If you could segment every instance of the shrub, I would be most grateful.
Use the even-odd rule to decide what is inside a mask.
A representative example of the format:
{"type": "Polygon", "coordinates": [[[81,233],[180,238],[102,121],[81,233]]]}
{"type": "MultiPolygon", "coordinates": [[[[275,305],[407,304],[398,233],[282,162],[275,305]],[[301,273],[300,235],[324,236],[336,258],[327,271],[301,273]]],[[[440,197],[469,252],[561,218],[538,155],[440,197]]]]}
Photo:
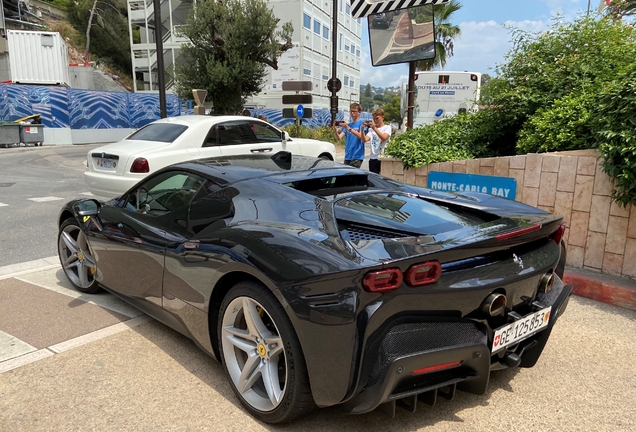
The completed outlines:
{"type": "Polygon", "coordinates": [[[526,121],[520,132],[516,147],[519,154],[560,151],[594,148],[596,144],[591,122],[594,115],[594,109],[598,96],[591,91],[584,91],[577,94],[569,95],[555,101],[551,106],[544,109],[540,109],[526,121]]]}
{"type": "Polygon", "coordinates": [[[636,121],[633,116],[636,111],[636,65],[632,65],[632,69],[622,76],[618,76],[616,80],[603,91],[599,98],[598,113],[595,118],[594,129],[599,142],[599,151],[604,156],[603,170],[613,179],[614,187],[611,198],[621,205],[626,207],[629,203],[636,205],[636,121]]]}
{"type": "Polygon", "coordinates": [[[509,136],[510,127],[506,127],[506,122],[514,121],[496,108],[490,108],[474,113],[469,113],[444,119],[433,124],[412,129],[390,140],[385,154],[402,159],[405,168],[416,167],[431,163],[462,159],[469,159],[475,157],[487,157],[514,154],[514,138],[509,136]]]}

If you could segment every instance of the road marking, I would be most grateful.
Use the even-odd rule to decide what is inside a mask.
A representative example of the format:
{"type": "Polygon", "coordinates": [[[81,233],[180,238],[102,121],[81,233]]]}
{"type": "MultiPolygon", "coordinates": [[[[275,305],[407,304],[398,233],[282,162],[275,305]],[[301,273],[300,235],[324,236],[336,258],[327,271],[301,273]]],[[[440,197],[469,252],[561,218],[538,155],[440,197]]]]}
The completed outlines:
{"type": "Polygon", "coordinates": [[[46,202],[50,201],[61,200],[65,198],[56,197],[52,196],[47,196],[49,197],[43,197],[29,198],[27,199],[36,202],[46,202]]]}
{"type": "Polygon", "coordinates": [[[80,195],[91,196],[96,196],[90,192],[83,192],[81,193],[80,194],[80,195]]]}
{"type": "Polygon", "coordinates": [[[10,206],[8,204],[2,203],[0,201],[0,207],[6,206],[10,206]]]}
{"type": "Polygon", "coordinates": [[[43,359],[98,340],[144,324],[153,319],[145,314],[136,318],[95,331],[51,346],[47,348],[28,353],[12,359],[4,361],[0,361],[0,374],[26,365],[43,359]]]}

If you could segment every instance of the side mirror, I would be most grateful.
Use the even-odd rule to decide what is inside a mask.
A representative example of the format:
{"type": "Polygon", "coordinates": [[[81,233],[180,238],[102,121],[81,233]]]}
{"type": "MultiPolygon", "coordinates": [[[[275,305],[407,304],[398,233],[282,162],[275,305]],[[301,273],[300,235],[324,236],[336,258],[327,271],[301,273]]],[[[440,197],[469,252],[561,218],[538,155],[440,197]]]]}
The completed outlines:
{"type": "Polygon", "coordinates": [[[74,204],[73,208],[76,215],[84,217],[85,216],[94,216],[98,215],[101,209],[101,203],[94,199],[82,199],[74,204]]]}
{"type": "Polygon", "coordinates": [[[290,136],[287,131],[283,131],[283,140],[286,142],[291,140],[290,136]]]}

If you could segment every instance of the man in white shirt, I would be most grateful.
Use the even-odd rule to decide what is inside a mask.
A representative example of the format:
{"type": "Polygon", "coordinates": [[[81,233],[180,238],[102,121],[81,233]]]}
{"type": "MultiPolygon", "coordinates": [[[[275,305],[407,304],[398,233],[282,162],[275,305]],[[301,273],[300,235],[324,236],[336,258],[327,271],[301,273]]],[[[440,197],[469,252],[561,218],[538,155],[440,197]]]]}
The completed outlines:
{"type": "Polygon", "coordinates": [[[364,142],[371,141],[371,150],[369,162],[369,171],[379,174],[381,169],[381,161],[377,158],[383,151],[391,135],[392,129],[390,125],[384,125],[384,111],[381,109],[375,109],[372,113],[373,121],[369,121],[364,126],[368,128],[366,134],[363,138],[364,142]]]}

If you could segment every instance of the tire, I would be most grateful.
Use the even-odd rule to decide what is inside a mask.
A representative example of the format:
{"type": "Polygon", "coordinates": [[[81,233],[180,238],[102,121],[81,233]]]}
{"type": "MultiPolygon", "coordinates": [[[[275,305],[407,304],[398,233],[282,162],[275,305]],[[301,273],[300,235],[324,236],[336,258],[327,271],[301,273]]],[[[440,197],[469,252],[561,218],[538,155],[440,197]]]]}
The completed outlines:
{"type": "Polygon", "coordinates": [[[222,363],[233,390],[242,403],[253,416],[267,423],[275,424],[289,422],[312,411],[315,407],[310,388],[307,370],[300,344],[289,319],[278,301],[267,288],[257,283],[247,281],[236,284],[228,293],[221,304],[218,325],[218,339],[222,363]]]}
{"type": "Polygon", "coordinates": [[[86,239],[87,238],[74,219],[67,219],[60,227],[58,235],[58,254],[62,267],[67,278],[74,287],[82,293],[93,294],[100,291],[97,281],[95,277],[97,273],[96,263],[86,239]]]}
{"type": "Polygon", "coordinates": [[[334,161],[333,160],[329,154],[322,154],[317,158],[330,161],[334,161]]]}

